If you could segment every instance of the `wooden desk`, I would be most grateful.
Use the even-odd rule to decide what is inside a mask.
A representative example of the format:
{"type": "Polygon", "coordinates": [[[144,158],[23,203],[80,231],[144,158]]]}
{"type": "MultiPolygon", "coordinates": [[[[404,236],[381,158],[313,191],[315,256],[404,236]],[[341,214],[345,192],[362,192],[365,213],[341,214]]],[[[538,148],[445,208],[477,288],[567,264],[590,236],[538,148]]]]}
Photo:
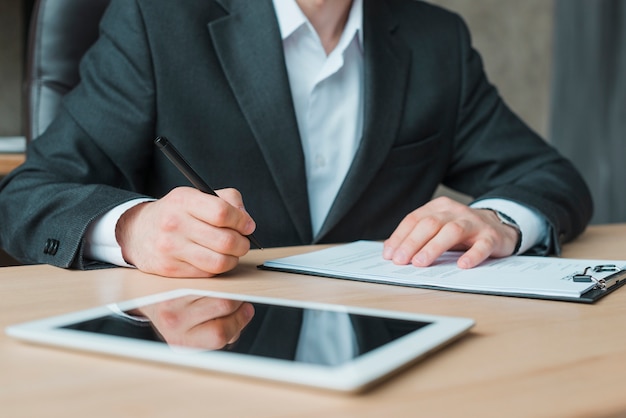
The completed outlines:
{"type": "MultiPolygon", "coordinates": [[[[47,266],[9,267],[0,270],[0,326],[48,316],[181,287],[188,287],[329,302],[427,313],[473,317],[478,323],[470,334],[370,392],[357,396],[345,396],[249,379],[25,344],[0,335],[0,416],[123,417],[187,416],[272,417],[506,417],[602,417],[626,415],[624,384],[626,373],[626,288],[593,305],[426,290],[257,271],[255,266],[265,259],[303,251],[309,248],[253,250],[234,272],[213,280],[175,280],[146,275],[126,268],[85,272],[67,271],[47,266]]],[[[578,241],[565,247],[565,257],[626,258],[626,225],[592,227],[578,241]]]]}
{"type": "Polygon", "coordinates": [[[25,155],[20,153],[0,153],[0,177],[4,176],[18,166],[23,163],[25,159],[25,155]]]}

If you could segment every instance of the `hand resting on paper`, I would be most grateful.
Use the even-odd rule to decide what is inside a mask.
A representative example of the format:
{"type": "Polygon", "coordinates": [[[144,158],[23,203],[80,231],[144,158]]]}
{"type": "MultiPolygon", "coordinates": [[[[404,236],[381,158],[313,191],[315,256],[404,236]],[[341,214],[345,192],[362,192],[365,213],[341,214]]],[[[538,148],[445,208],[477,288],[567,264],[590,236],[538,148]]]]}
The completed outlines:
{"type": "Polygon", "coordinates": [[[399,265],[412,264],[419,267],[429,266],[446,251],[451,250],[466,251],[457,261],[459,268],[473,268],[489,257],[499,258],[512,255],[518,239],[518,232],[513,227],[502,224],[493,211],[482,209],[474,209],[446,197],[439,197],[412,212],[405,217],[384,244],[383,257],[399,265]]]}

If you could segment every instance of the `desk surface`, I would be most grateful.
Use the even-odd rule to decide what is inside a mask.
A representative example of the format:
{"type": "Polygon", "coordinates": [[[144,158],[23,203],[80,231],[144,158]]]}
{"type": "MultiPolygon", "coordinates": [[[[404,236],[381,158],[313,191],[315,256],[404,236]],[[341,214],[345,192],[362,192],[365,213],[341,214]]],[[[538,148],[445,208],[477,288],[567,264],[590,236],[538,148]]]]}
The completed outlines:
{"type": "MultiPolygon", "coordinates": [[[[236,270],[219,278],[202,280],[160,278],[124,268],[84,272],[68,271],[48,266],[7,267],[0,269],[0,328],[16,323],[177,288],[186,287],[327,302],[435,314],[473,317],[478,323],[469,335],[412,367],[373,390],[361,395],[341,395],[243,378],[25,344],[0,334],[0,416],[19,416],[139,416],[326,417],[479,416],[483,417],[586,416],[602,417],[626,415],[624,383],[626,376],[626,289],[619,290],[594,305],[427,290],[260,271],[254,267],[265,259],[310,250],[305,247],[250,251],[236,270]]],[[[626,259],[626,225],[592,226],[579,240],[564,247],[565,257],[626,259]]]]}
{"type": "Polygon", "coordinates": [[[15,168],[24,162],[25,158],[25,155],[21,153],[0,153],[0,177],[1,177],[7,174],[15,168]]]}

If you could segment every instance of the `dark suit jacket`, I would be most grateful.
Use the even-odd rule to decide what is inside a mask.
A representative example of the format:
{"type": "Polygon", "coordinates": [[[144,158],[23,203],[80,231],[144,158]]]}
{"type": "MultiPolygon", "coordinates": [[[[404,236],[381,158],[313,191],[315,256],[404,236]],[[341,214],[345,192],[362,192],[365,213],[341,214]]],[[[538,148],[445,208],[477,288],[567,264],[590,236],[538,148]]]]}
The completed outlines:
{"type": "Polygon", "coordinates": [[[27,162],[0,186],[0,244],[15,257],[27,263],[43,263],[80,268],[90,266],[82,257],[82,236],[92,219],[124,201],[141,196],[159,197],[187,181],[153,145],[154,136],[167,135],[213,188],[236,187],[242,192],[247,208],[258,224],[256,235],[265,246],[290,245],[386,238],[406,214],[430,200],[440,182],[478,199],[496,197],[520,202],[546,216],[552,228],[550,251],[557,250],[560,242],[574,238],[584,229],[592,212],[588,189],[574,168],[514,115],[487,81],[479,56],[471,47],[468,31],[458,16],[425,3],[408,0],[365,0],[364,8],[365,122],[362,144],[318,237],[312,235],[306,187],[304,160],[289,87],[276,17],[270,0],[113,0],[101,23],[101,37],[81,63],[81,84],[66,97],[59,114],[48,130],[28,148],[27,162]]]}

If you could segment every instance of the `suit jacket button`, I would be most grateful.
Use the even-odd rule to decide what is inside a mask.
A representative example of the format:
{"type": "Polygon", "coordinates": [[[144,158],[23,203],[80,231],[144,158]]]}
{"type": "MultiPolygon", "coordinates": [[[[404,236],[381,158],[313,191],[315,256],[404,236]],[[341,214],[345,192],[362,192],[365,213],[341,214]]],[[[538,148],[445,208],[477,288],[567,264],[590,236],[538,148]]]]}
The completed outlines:
{"type": "Polygon", "coordinates": [[[57,253],[59,245],[60,244],[58,240],[50,238],[46,240],[46,243],[43,250],[44,254],[48,254],[53,256],[57,253]]]}

